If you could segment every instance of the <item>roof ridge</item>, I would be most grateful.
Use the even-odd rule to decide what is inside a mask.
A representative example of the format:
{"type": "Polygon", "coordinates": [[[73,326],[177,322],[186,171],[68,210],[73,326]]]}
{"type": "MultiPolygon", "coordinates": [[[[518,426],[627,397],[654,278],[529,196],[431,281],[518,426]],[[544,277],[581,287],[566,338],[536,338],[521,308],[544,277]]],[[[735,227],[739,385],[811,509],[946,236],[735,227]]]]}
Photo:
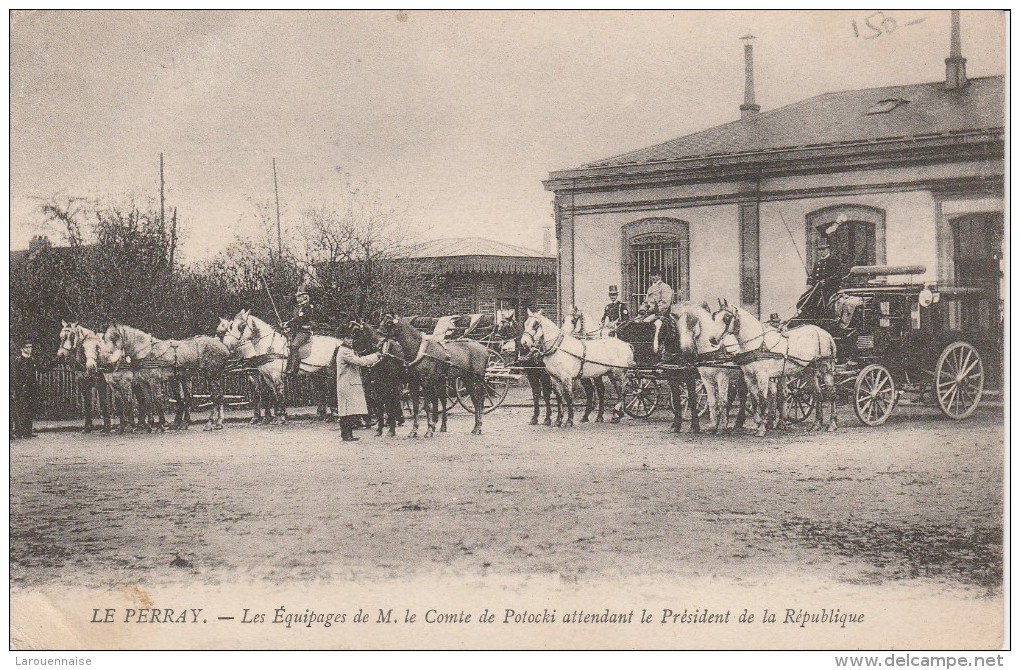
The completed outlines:
{"type": "MultiPolygon", "coordinates": [[[[629,156],[638,155],[656,149],[666,149],[679,143],[691,140],[705,133],[718,133],[742,123],[752,129],[760,120],[769,118],[779,113],[786,113],[797,108],[827,97],[894,89],[935,87],[944,84],[944,79],[928,82],[891,85],[823,92],[788,104],[765,111],[750,117],[737,119],[720,124],[710,126],[684,135],[629,151],[585,163],[575,168],[571,168],[564,171],[617,167],[629,156]]],[[[993,79],[1003,79],[1005,74],[969,78],[971,82],[993,79]]]]}

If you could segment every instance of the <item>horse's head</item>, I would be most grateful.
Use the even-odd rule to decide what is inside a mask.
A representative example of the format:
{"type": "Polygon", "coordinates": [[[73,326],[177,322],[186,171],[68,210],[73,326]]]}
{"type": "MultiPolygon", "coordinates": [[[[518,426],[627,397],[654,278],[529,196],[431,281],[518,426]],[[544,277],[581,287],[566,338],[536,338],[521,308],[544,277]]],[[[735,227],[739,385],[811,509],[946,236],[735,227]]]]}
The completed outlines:
{"type": "Polygon", "coordinates": [[[362,320],[351,320],[343,330],[344,334],[352,339],[353,348],[357,353],[362,354],[374,348],[376,337],[376,332],[362,320]]]}
{"type": "Polygon", "coordinates": [[[515,319],[515,310],[505,310],[498,310],[496,314],[495,335],[500,339],[504,340],[515,339],[516,333],[517,323],[515,319]]]}
{"type": "Polygon", "coordinates": [[[62,320],[62,328],[59,335],[60,343],[56,355],[59,358],[65,358],[71,356],[75,349],[80,345],[83,338],[82,328],[78,322],[67,322],[62,320]]]}
{"type": "Polygon", "coordinates": [[[238,313],[232,320],[228,321],[221,319],[221,326],[226,325],[221,338],[224,345],[231,351],[233,351],[247,343],[251,342],[255,330],[248,318],[246,318],[247,313],[244,311],[238,313]]]}
{"type": "Polygon", "coordinates": [[[564,321],[564,329],[568,331],[571,335],[579,336],[583,337],[586,333],[586,327],[584,313],[575,305],[571,312],[564,321]]]}
{"type": "Polygon", "coordinates": [[[534,311],[528,309],[528,317],[523,326],[523,332],[521,336],[521,346],[526,349],[530,349],[536,347],[543,348],[546,338],[546,328],[553,325],[542,314],[541,309],[534,311]]]}
{"type": "MultiPolygon", "coordinates": [[[[123,359],[127,357],[126,350],[126,339],[125,332],[118,324],[114,323],[109,326],[103,336],[94,339],[102,341],[93,346],[89,346],[93,354],[105,353],[106,363],[114,365],[123,359]]],[[[95,370],[95,360],[92,361],[92,367],[89,367],[88,356],[90,352],[86,351],[86,367],[91,370],[95,370]]]]}
{"type": "Polygon", "coordinates": [[[91,372],[97,371],[100,367],[115,365],[123,359],[123,349],[117,347],[103,336],[90,335],[83,338],[80,345],[85,358],[86,369],[91,372]]]}
{"type": "Polygon", "coordinates": [[[399,315],[386,313],[382,317],[379,326],[379,330],[385,337],[392,337],[396,331],[399,321],[399,315]]]}
{"type": "Polygon", "coordinates": [[[219,317],[219,323],[216,328],[216,337],[223,341],[224,336],[228,331],[231,325],[231,321],[225,318],[219,317]]]}
{"type": "Polygon", "coordinates": [[[713,347],[717,347],[721,346],[724,338],[728,336],[732,336],[736,337],[740,330],[740,318],[739,309],[735,306],[729,305],[728,301],[720,299],[718,303],[720,307],[711,314],[713,325],[712,331],[709,335],[708,340],[713,347]]]}

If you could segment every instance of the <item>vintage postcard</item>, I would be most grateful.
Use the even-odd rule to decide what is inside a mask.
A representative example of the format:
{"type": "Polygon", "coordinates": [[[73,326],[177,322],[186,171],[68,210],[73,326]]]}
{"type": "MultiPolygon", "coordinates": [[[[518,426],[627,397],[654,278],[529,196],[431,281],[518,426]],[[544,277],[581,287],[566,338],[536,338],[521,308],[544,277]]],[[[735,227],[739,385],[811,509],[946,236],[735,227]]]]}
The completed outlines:
{"type": "Polygon", "coordinates": [[[1005,369],[1008,270],[1005,183],[1008,16],[999,11],[914,10],[670,12],[400,11],[15,11],[10,13],[10,646],[12,651],[346,649],[999,650],[1008,644],[1004,625],[1005,369]]]}

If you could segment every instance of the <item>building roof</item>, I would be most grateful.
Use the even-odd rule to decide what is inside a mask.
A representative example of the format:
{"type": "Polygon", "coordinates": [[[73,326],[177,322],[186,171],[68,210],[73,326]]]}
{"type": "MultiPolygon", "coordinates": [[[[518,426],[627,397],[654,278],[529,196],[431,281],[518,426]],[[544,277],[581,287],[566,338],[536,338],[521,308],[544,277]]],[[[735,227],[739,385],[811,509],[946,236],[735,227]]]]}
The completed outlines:
{"type": "Polygon", "coordinates": [[[536,250],[478,237],[448,238],[424,242],[407,248],[402,255],[407,258],[431,259],[438,263],[445,272],[476,272],[506,274],[555,274],[555,258],[536,250]]]}
{"type": "Polygon", "coordinates": [[[405,256],[416,258],[443,258],[457,256],[488,256],[544,258],[549,256],[536,250],[478,237],[466,237],[464,238],[446,238],[424,242],[408,248],[405,256]]]}
{"type": "Polygon", "coordinates": [[[973,78],[964,89],[948,90],[944,81],[930,83],[844,91],[828,93],[646,148],[582,165],[579,170],[680,161],[689,159],[762,152],[785,149],[832,146],[883,140],[927,138],[1003,128],[1005,112],[1004,76],[973,78]]]}

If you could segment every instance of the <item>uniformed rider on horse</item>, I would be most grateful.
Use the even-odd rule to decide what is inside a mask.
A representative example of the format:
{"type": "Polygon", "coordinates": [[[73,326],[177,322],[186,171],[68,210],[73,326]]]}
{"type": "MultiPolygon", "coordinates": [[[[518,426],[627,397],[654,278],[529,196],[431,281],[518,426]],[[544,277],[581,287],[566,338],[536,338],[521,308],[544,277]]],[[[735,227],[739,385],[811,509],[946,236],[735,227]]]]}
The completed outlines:
{"type": "Polygon", "coordinates": [[[303,289],[299,289],[295,295],[297,303],[295,306],[292,319],[282,324],[290,338],[290,351],[286,373],[291,376],[299,374],[301,358],[299,351],[303,345],[307,343],[311,336],[312,330],[312,324],[315,314],[315,306],[311,303],[309,293],[303,289]]]}

